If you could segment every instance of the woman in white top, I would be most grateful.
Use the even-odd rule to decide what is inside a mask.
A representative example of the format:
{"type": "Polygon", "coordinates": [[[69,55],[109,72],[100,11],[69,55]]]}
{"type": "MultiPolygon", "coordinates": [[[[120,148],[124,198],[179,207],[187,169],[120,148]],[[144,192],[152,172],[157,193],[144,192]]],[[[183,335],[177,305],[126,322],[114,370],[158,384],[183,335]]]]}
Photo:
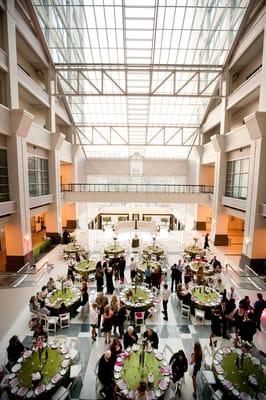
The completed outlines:
{"type": "Polygon", "coordinates": [[[95,341],[97,335],[96,330],[98,323],[98,313],[99,315],[98,307],[97,303],[92,303],[90,307],[89,316],[89,323],[92,329],[92,333],[91,331],[92,336],[92,340],[95,341]]]}

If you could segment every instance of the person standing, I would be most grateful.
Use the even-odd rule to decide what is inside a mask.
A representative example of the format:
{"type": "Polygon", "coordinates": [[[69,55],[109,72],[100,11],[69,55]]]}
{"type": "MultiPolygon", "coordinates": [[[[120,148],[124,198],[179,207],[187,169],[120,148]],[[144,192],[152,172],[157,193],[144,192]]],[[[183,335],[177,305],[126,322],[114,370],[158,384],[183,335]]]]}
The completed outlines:
{"type": "Polygon", "coordinates": [[[98,317],[98,328],[101,328],[101,318],[104,312],[104,308],[108,303],[108,298],[105,296],[104,296],[103,292],[99,292],[96,298],[95,302],[97,303],[99,312],[98,317]]]}
{"type": "Polygon", "coordinates": [[[114,290],[113,277],[113,269],[108,259],[106,259],[103,265],[106,280],[106,284],[107,294],[113,294],[114,290]]]}
{"type": "Polygon", "coordinates": [[[136,281],[135,280],[137,270],[136,261],[135,263],[133,256],[130,261],[131,261],[129,266],[130,270],[131,283],[132,282],[136,281]]]}
{"type": "Polygon", "coordinates": [[[105,340],[105,344],[110,344],[111,342],[111,333],[113,322],[113,312],[108,304],[104,307],[103,320],[103,325],[102,323],[105,340]]]}
{"type": "Polygon", "coordinates": [[[101,394],[103,398],[107,398],[109,400],[114,399],[114,390],[115,386],[114,379],[114,365],[112,361],[112,354],[110,350],[107,350],[102,356],[99,361],[98,371],[98,375],[99,379],[103,386],[104,387],[100,390],[100,394],[101,394]]]}
{"type": "Polygon", "coordinates": [[[122,254],[120,257],[119,263],[119,267],[120,283],[122,283],[123,285],[124,281],[124,274],[126,266],[126,261],[124,256],[122,254]]]}
{"type": "Polygon", "coordinates": [[[120,339],[123,337],[124,333],[124,324],[126,320],[127,316],[127,310],[124,302],[122,301],[120,301],[120,305],[115,319],[115,326],[117,326],[118,327],[120,339]]]}
{"type": "Polygon", "coordinates": [[[258,299],[254,304],[254,317],[256,324],[257,329],[260,331],[261,331],[261,324],[260,326],[261,321],[261,317],[263,312],[266,307],[266,302],[263,298],[263,297],[262,293],[257,293],[257,299],[258,299]]]}
{"type": "Polygon", "coordinates": [[[177,281],[178,277],[178,267],[176,263],[174,263],[171,268],[171,291],[172,293],[174,289],[176,290],[177,281]]]}
{"type": "Polygon", "coordinates": [[[162,318],[166,321],[168,321],[168,312],[167,307],[170,295],[170,291],[167,284],[164,284],[163,289],[162,296],[163,308],[164,318],[162,318]]]}
{"type": "Polygon", "coordinates": [[[149,288],[151,288],[151,278],[152,272],[150,266],[150,265],[148,262],[145,271],[144,269],[144,274],[145,280],[148,285],[149,288]]]}
{"type": "Polygon", "coordinates": [[[182,280],[183,266],[181,258],[178,262],[177,269],[177,280],[176,278],[177,282],[175,283],[180,284],[182,283],[182,280]]]}
{"type": "Polygon", "coordinates": [[[201,346],[199,342],[195,342],[194,344],[193,351],[191,354],[191,359],[190,363],[192,371],[192,376],[193,390],[193,398],[196,398],[196,378],[197,374],[201,367],[202,359],[203,355],[202,354],[202,350],[201,346]]]}
{"type": "Polygon", "coordinates": [[[209,235],[207,232],[204,239],[204,249],[209,249],[207,250],[211,249],[209,247],[209,235]]]}
{"type": "Polygon", "coordinates": [[[95,276],[96,278],[97,292],[101,292],[103,291],[104,279],[104,274],[102,266],[101,261],[98,261],[96,265],[96,271],[95,276]]]}
{"type": "Polygon", "coordinates": [[[95,341],[97,336],[96,330],[98,323],[98,316],[99,314],[98,307],[97,303],[93,303],[90,307],[89,318],[89,323],[92,329],[91,333],[92,337],[92,340],[95,341]]]}

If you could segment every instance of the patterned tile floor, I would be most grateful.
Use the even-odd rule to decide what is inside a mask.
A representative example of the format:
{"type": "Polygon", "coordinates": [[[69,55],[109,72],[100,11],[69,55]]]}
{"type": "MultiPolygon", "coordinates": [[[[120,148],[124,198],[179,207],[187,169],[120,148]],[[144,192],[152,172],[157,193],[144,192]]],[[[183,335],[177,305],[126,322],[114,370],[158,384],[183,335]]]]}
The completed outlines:
{"type": "MultiPolygon", "coordinates": [[[[200,341],[203,348],[208,346],[209,340],[210,328],[207,324],[203,325],[196,325],[192,322],[182,318],[176,302],[176,297],[172,293],[168,306],[169,321],[163,321],[163,314],[159,313],[157,321],[146,320],[146,325],[145,330],[149,326],[153,327],[157,332],[159,336],[159,349],[163,350],[166,344],[174,351],[183,348],[189,360],[193,345],[196,340],[200,341]]],[[[82,355],[82,359],[83,367],[82,371],[83,385],[81,383],[76,386],[72,394],[72,398],[84,400],[92,400],[97,399],[96,392],[96,377],[94,371],[95,366],[98,360],[105,350],[104,338],[99,334],[96,342],[92,342],[89,332],[90,328],[87,320],[83,321],[78,316],[71,320],[70,327],[61,331],[57,330],[57,335],[66,335],[68,342],[75,340],[77,349],[82,355]]],[[[190,243],[193,236],[193,232],[188,233],[182,232],[170,232],[172,233],[161,232],[159,239],[164,245],[168,247],[168,257],[169,265],[171,265],[179,259],[183,248],[184,243],[190,243]]],[[[25,304],[25,310],[17,319],[0,343],[1,358],[3,363],[8,340],[13,334],[17,334],[27,347],[31,345],[32,333],[27,326],[29,315],[28,305],[25,304]]],[[[66,273],[67,267],[66,263],[59,257],[60,253],[60,245],[49,254],[49,262],[56,267],[49,271],[38,283],[38,286],[29,288],[29,297],[37,291],[37,289],[47,282],[49,275],[55,278],[62,273],[66,273]]],[[[82,233],[83,241],[89,243],[92,250],[96,249],[93,254],[98,257],[105,244],[111,242],[112,234],[92,231],[87,234],[82,233]]],[[[190,377],[187,372],[182,392],[181,399],[188,400],[192,400],[192,383],[190,377]]],[[[255,342],[260,348],[265,350],[266,336],[266,332],[264,327],[264,331],[256,335],[255,342]]],[[[256,291],[244,292],[238,287],[237,292],[239,298],[242,298],[244,294],[249,294],[253,301],[256,295],[256,291]]],[[[128,234],[120,234],[119,239],[122,243],[127,244],[132,233],[128,234]]],[[[95,282],[90,282],[90,302],[95,296],[95,282]]],[[[231,286],[232,282],[227,273],[223,277],[226,286],[231,286]]],[[[151,235],[143,233],[142,240],[147,243],[151,241],[151,235]]],[[[171,399],[171,391],[166,396],[166,400],[171,399]]],[[[121,287],[117,282],[116,289],[118,293],[121,287]]],[[[223,255],[220,251],[219,257],[224,263],[223,255]]],[[[131,256],[131,252],[128,250],[127,261],[131,256]]],[[[126,269],[126,279],[129,279],[129,273],[126,269]]],[[[216,248],[212,250],[216,254],[216,248]]]]}

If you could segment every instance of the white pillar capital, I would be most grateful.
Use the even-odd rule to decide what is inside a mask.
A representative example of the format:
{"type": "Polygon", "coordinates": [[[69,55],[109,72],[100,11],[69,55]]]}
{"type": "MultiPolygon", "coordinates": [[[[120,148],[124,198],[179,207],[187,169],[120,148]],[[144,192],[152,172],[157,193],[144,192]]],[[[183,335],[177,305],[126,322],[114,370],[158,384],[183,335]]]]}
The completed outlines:
{"type": "Polygon", "coordinates": [[[211,142],[213,146],[214,150],[216,153],[221,152],[224,150],[224,135],[220,135],[216,134],[216,135],[211,136],[211,142]]]}
{"type": "Polygon", "coordinates": [[[65,135],[62,133],[52,133],[51,136],[51,145],[53,150],[61,151],[60,150],[61,148],[65,139],[65,135]]]}
{"type": "Polygon", "coordinates": [[[12,134],[22,137],[26,138],[27,137],[33,122],[34,118],[32,114],[27,111],[23,109],[13,109],[11,110],[10,111],[10,122],[11,130],[12,134]]]}
{"type": "Polygon", "coordinates": [[[77,157],[81,151],[81,146],[77,144],[72,144],[72,160],[73,164],[74,162],[75,157],[77,157]]]}
{"type": "Polygon", "coordinates": [[[255,140],[266,136],[266,112],[263,112],[257,111],[245,117],[244,120],[251,140],[255,140]]]}

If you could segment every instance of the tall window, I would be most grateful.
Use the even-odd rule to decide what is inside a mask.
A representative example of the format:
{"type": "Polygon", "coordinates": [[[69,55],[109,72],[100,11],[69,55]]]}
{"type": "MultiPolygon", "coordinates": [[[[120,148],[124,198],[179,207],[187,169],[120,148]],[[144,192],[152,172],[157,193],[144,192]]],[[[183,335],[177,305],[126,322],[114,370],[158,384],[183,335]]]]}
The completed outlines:
{"type": "Polygon", "coordinates": [[[30,197],[40,196],[45,195],[49,193],[49,189],[48,166],[48,160],[46,159],[34,157],[28,157],[28,165],[29,187],[29,193],[30,197]]]}
{"type": "Polygon", "coordinates": [[[0,149],[0,202],[7,201],[9,200],[9,195],[8,176],[7,157],[7,150],[5,149],[0,149]]]}
{"type": "Polygon", "coordinates": [[[248,178],[249,166],[249,158],[244,158],[246,159],[241,159],[227,162],[226,188],[226,196],[231,197],[242,199],[246,199],[247,197],[248,178]]]}

